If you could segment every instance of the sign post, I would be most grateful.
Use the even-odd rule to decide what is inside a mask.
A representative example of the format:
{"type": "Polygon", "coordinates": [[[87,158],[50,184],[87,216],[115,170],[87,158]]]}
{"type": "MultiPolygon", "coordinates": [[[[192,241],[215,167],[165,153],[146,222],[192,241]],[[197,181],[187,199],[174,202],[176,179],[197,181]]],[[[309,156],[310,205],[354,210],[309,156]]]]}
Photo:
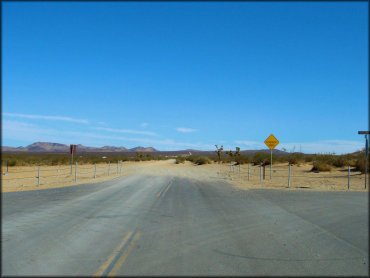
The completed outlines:
{"type": "Polygon", "coordinates": [[[270,160],[270,180],[272,177],[272,151],[279,143],[279,142],[272,133],[264,142],[266,145],[270,150],[271,159],[270,160]]]}
{"type": "Polygon", "coordinates": [[[370,134],[370,131],[358,131],[358,134],[364,134],[365,136],[365,190],[367,187],[367,169],[368,153],[368,134],[370,134]]]}
{"type": "Polygon", "coordinates": [[[71,144],[70,145],[71,162],[71,174],[72,176],[73,161],[73,154],[76,154],[76,147],[78,146],[71,144]]]}

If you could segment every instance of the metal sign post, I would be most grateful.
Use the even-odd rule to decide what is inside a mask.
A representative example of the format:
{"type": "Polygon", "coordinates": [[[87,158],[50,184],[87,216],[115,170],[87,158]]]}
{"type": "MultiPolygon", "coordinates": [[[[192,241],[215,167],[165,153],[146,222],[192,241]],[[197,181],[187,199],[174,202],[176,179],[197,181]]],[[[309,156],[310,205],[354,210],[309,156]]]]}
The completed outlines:
{"type": "Polygon", "coordinates": [[[358,134],[364,134],[365,136],[365,190],[367,187],[367,169],[368,153],[368,139],[367,137],[369,133],[370,135],[370,131],[358,131],[358,134]]]}
{"type": "Polygon", "coordinates": [[[77,162],[76,160],[75,173],[75,182],[77,182],[77,162]]]}
{"type": "Polygon", "coordinates": [[[271,153],[270,168],[270,180],[272,177],[272,151],[279,143],[279,142],[272,133],[270,135],[264,142],[268,148],[269,148],[271,153]]]}
{"type": "Polygon", "coordinates": [[[73,168],[73,154],[76,154],[76,147],[78,146],[71,144],[70,143],[70,147],[71,161],[71,174],[70,172],[71,176],[73,172],[72,170],[73,168]]]}
{"type": "Polygon", "coordinates": [[[272,150],[270,150],[271,157],[270,160],[270,180],[272,177],[272,150]]]}
{"type": "Polygon", "coordinates": [[[348,165],[348,191],[350,188],[350,165],[348,165]]]}

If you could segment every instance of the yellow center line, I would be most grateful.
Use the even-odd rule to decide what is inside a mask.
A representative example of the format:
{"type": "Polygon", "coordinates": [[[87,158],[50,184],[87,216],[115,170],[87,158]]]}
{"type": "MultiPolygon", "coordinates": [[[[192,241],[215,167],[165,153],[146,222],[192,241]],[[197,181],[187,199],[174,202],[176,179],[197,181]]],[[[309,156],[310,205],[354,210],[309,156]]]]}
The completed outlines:
{"type": "Polygon", "coordinates": [[[163,188],[158,192],[157,197],[159,197],[164,189],[165,189],[165,187],[163,188]]]}
{"type": "Polygon", "coordinates": [[[158,192],[157,197],[160,197],[163,192],[164,191],[165,191],[162,197],[163,197],[166,192],[167,192],[169,188],[172,184],[172,179],[167,186],[166,188],[166,186],[164,187],[158,192]]]}
{"type": "Polygon", "coordinates": [[[99,269],[95,274],[94,276],[101,276],[106,268],[107,268],[116,256],[119,251],[123,246],[128,239],[129,239],[132,234],[132,232],[129,232],[123,239],[121,243],[119,245],[113,252],[109,258],[107,260],[99,269]]]}
{"type": "Polygon", "coordinates": [[[115,265],[112,270],[107,276],[114,276],[116,273],[120,268],[123,263],[127,257],[129,252],[132,248],[136,240],[140,237],[141,233],[139,231],[134,237],[119,259],[115,265]]]}
{"type": "Polygon", "coordinates": [[[162,197],[164,197],[164,196],[171,186],[172,185],[169,185],[163,194],[162,197]]]}

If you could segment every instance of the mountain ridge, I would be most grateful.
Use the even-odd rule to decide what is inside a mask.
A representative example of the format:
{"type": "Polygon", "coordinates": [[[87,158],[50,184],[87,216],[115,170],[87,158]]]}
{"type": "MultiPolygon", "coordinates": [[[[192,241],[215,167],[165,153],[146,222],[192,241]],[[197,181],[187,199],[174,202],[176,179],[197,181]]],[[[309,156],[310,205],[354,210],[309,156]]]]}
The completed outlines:
{"type": "MultiPolygon", "coordinates": [[[[20,147],[16,147],[2,146],[2,152],[69,152],[70,147],[64,144],[47,142],[36,142],[25,147],[21,146],[20,147]]],[[[155,152],[159,151],[152,147],[144,147],[140,146],[130,149],[128,149],[122,146],[120,147],[113,146],[93,147],[85,146],[81,144],[77,144],[77,152],[155,152]]]]}
{"type": "MultiPolygon", "coordinates": [[[[146,147],[140,146],[129,149],[122,146],[120,147],[113,146],[93,147],[85,146],[81,144],[77,144],[77,152],[83,153],[90,152],[110,152],[112,153],[125,152],[129,153],[136,152],[159,153],[165,155],[179,155],[184,154],[188,155],[190,153],[194,155],[209,155],[216,154],[216,151],[205,151],[192,149],[188,149],[175,151],[160,151],[152,147],[146,147]]],[[[64,152],[69,153],[69,146],[64,144],[47,142],[36,142],[25,147],[22,146],[18,147],[14,147],[2,146],[2,152],[53,152],[60,153],[64,152]]],[[[252,155],[257,152],[271,153],[269,149],[261,149],[259,150],[241,150],[241,154],[252,155]]],[[[272,153],[276,155],[286,155],[290,153],[280,150],[274,149],[272,153]]]]}

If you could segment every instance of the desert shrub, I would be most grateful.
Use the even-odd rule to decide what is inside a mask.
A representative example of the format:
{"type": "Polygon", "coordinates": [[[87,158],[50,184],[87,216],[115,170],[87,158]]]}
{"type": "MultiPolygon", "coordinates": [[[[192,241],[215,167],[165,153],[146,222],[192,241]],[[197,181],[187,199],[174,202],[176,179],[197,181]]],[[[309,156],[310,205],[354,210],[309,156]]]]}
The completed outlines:
{"type": "Polygon", "coordinates": [[[16,162],[16,166],[24,166],[27,164],[23,161],[21,161],[17,160],[16,162]]]}
{"type": "Polygon", "coordinates": [[[184,163],[186,160],[186,158],[182,156],[178,156],[177,158],[176,156],[176,160],[175,163],[177,164],[184,163]]]}
{"type": "Polygon", "coordinates": [[[16,166],[17,162],[16,160],[9,160],[8,162],[8,166],[11,167],[16,166]]]}
{"type": "Polygon", "coordinates": [[[343,167],[348,165],[349,163],[349,162],[348,158],[347,158],[343,156],[338,156],[333,159],[333,165],[336,167],[343,167]]]}
{"type": "Polygon", "coordinates": [[[52,166],[57,165],[59,165],[59,161],[60,163],[59,159],[54,158],[52,159],[51,160],[51,164],[52,166]]]}
{"type": "Polygon", "coordinates": [[[331,154],[315,154],[314,157],[313,161],[315,162],[319,162],[330,165],[334,165],[335,156],[331,154]]]}
{"type": "Polygon", "coordinates": [[[320,171],[318,172],[330,171],[332,170],[332,166],[324,162],[316,161],[314,163],[313,161],[313,166],[311,170],[312,171],[320,171]]]}
{"type": "Polygon", "coordinates": [[[245,164],[250,163],[251,160],[249,156],[242,154],[240,154],[240,156],[239,160],[240,164],[245,164]]]}
{"type": "Polygon", "coordinates": [[[200,157],[194,162],[198,165],[209,164],[211,163],[211,160],[207,157],[200,157]]]}
{"type": "Polygon", "coordinates": [[[212,155],[208,157],[211,161],[216,162],[218,162],[219,161],[217,156],[213,155],[212,155]]]}
{"type": "Polygon", "coordinates": [[[301,163],[306,160],[305,159],[304,154],[300,153],[292,153],[287,156],[287,159],[290,164],[297,164],[301,163]]]}
{"type": "Polygon", "coordinates": [[[193,163],[198,165],[209,164],[211,163],[211,160],[207,157],[201,156],[191,155],[187,157],[186,156],[186,160],[191,161],[193,163]]]}
{"type": "Polygon", "coordinates": [[[252,156],[251,163],[252,161],[253,165],[259,165],[263,163],[264,160],[267,166],[268,165],[270,164],[270,155],[266,153],[258,152],[252,156]]]}
{"type": "Polygon", "coordinates": [[[312,162],[313,160],[313,156],[311,155],[305,155],[304,160],[307,164],[307,162],[312,162]]]}
{"type": "MultiPolygon", "coordinates": [[[[366,157],[365,159],[365,154],[364,152],[360,152],[357,156],[355,160],[354,161],[354,166],[356,170],[362,172],[360,173],[365,173],[365,163],[366,157]]],[[[367,166],[367,172],[370,173],[370,162],[368,159],[367,166]]]]}

